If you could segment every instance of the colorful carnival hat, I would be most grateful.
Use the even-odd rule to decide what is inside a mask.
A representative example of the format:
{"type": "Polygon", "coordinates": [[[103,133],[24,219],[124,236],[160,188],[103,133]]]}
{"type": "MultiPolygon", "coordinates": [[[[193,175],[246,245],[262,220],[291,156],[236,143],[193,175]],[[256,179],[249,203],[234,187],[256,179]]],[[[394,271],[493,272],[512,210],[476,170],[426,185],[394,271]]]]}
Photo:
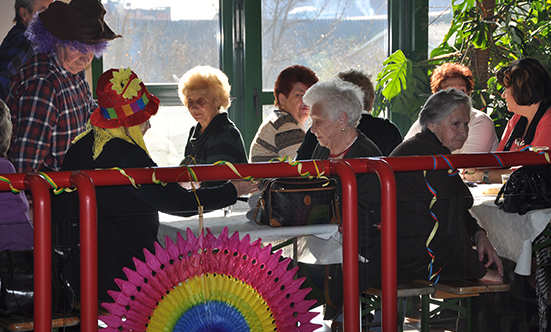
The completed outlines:
{"type": "Polygon", "coordinates": [[[159,99],[150,93],[142,82],[134,72],[128,69],[111,69],[105,72],[100,76],[96,90],[99,108],[94,111],[91,116],[91,122],[93,126],[105,128],[132,127],[143,123],[148,120],[151,116],[156,114],[160,103],[159,99]]]}

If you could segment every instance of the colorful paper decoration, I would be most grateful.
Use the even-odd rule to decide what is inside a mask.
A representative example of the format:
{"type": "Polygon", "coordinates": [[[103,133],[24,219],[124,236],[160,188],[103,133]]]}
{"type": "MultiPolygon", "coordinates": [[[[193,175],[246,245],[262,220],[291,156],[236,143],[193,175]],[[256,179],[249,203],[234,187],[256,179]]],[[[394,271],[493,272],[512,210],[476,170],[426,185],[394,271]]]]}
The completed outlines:
{"type": "Polygon", "coordinates": [[[238,231],[229,238],[227,227],[217,239],[207,228],[207,234],[196,237],[188,228],[186,241],[179,232],[176,245],[167,235],[165,249],[155,242],[155,255],[144,249],[145,263],[134,257],[135,269],[123,268],[128,280],[115,279],[121,291],[108,291],[115,302],[102,304],[111,314],[99,318],[108,326],[104,332],[137,331],[165,332],[170,331],[194,332],[219,331],[313,331],[321,326],[310,322],[317,314],[308,310],[316,300],[304,300],[311,288],[300,288],[306,277],[294,279],[298,267],[287,269],[291,258],[281,259],[281,250],[271,254],[271,245],[262,248],[260,239],[251,244],[249,234],[240,241],[238,231]]]}

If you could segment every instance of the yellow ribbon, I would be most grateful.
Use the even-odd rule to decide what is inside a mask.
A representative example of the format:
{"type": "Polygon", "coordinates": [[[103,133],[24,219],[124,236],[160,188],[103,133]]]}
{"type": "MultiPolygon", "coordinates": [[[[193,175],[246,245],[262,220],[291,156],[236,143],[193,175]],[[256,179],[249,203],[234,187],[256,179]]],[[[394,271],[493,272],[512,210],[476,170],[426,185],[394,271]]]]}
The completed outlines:
{"type": "Polygon", "coordinates": [[[163,186],[165,186],[168,184],[164,182],[157,179],[156,176],[155,170],[153,170],[152,178],[152,182],[155,184],[159,184],[163,186]]]}
{"type": "Polygon", "coordinates": [[[0,176],[0,181],[2,181],[8,183],[9,186],[12,192],[15,194],[19,193],[20,191],[13,187],[11,181],[8,179],[2,176],[0,176]]]}
{"type": "Polygon", "coordinates": [[[137,189],[141,187],[140,186],[139,184],[136,184],[135,180],[130,176],[122,169],[118,167],[113,167],[115,168],[111,168],[111,170],[116,170],[120,172],[123,175],[128,178],[133,187],[137,189]]]}
{"type": "MultiPolygon", "coordinates": [[[[203,207],[198,196],[196,192],[197,188],[195,188],[194,182],[199,182],[199,181],[196,174],[193,170],[192,168],[185,164],[179,165],[185,167],[187,170],[188,175],[189,173],[189,181],[191,185],[192,189],[191,190],[193,193],[196,199],[198,204],[198,208],[199,222],[200,234],[203,230],[203,207]]],[[[187,172],[182,172],[184,173],[179,174],[177,178],[178,179],[184,174],[187,172]]],[[[195,159],[191,156],[187,156],[192,159],[192,160],[195,165],[195,159]]]]}
{"type": "Polygon", "coordinates": [[[225,165],[229,167],[234,173],[242,179],[245,180],[254,182],[254,178],[252,176],[248,176],[244,177],[240,174],[233,164],[227,161],[225,161],[221,160],[216,162],[212,165],[225,165]]]}
{"type": "Polygon", "coordinates": [[[314,166],[316,170],[316,176],[314,176],[313,177],[309,171],[302,173],[302,163],[299,161],[293,161],[287,156],[283,156],[285,157],[275,158],[271,159],[270,162],[277,161],[282,162],[286,162],[290,165],[294,167],[297,167],[297,171],[300,176],[304,178],[312,179],[315,177],[315,178],[327,180],[327,182],[322,186],[326,186],[329,184],[329,180],[326,176],[322,175],[325,174],[325,170],[320,171],[316,161],[312,160],[314,164],[314,166]]]}
{"type": "Polygon", "coordinates": [[[77,189],[65,188],[59,188],[55,182],[47,174],[43,172],[38,172],[38,174],[42,175],[48,183],[52,186],[54,195],[58,195],[64,192],[69,192],[67,193],[73,192],[77,189]]]}

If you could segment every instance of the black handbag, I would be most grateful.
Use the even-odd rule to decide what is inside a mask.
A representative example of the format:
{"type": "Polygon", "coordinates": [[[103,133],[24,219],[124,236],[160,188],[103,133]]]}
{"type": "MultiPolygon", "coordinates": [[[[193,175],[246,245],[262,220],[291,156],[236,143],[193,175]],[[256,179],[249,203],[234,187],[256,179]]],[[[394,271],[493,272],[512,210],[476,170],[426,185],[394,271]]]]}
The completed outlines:
{"type": "MultiPolygon", "coordinates": [[[[4,250],[0,252],[0,317],[27,316],[32,317],[34,308],[34,274],[33,261],[34,255],[33,250],[4,250]]],[[[68,282],[63,279],[62,269],[67,259],[68,251],[57,248],[53,250],[52,259],[52,313],[68,313],[72,311],[74,305],[75,295],[68,282]]]]}
{"type": "Polygon", "coordinates": [[[506,212],[522,215],[529,211],[537,209],[551,208],[551,165],[530,165],[524,166],[512,172],[508,180],[501,188],[495,200],[495,204],[502,210],[506,212]]]}
{"type": "Polygon", "coordinates": [[[261,193],[254,216],[254,220],[260,224],[269,225],[273,227],[286,226],[297,226],[336,223],[340,224],[338,200],[336,193],[337,182],[334,178],[322,179],[288,178],[272,178],[263,180],[261,188],[261,193]]]}

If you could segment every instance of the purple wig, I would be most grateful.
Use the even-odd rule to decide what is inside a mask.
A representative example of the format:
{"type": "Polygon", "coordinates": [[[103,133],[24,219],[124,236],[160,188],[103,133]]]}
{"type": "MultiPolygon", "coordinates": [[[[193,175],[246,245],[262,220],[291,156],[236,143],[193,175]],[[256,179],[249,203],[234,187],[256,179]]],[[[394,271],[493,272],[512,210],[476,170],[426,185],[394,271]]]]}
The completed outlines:
{"type": "Polygon", "coordinates": [[[93,51],[96,57],[99,58],[105,51],[108,45],[108,41],[103,41],[96,44],[87,44],[82,42],[61,40],[52,35],[44,26],[38,16],[31,21],[25,33],[25,35],[31,42],[35,50],[40,53],[45,53],[51,55],[55,53],[56,46],[69,47],[82,53],[87,53],[93,51]]]}

